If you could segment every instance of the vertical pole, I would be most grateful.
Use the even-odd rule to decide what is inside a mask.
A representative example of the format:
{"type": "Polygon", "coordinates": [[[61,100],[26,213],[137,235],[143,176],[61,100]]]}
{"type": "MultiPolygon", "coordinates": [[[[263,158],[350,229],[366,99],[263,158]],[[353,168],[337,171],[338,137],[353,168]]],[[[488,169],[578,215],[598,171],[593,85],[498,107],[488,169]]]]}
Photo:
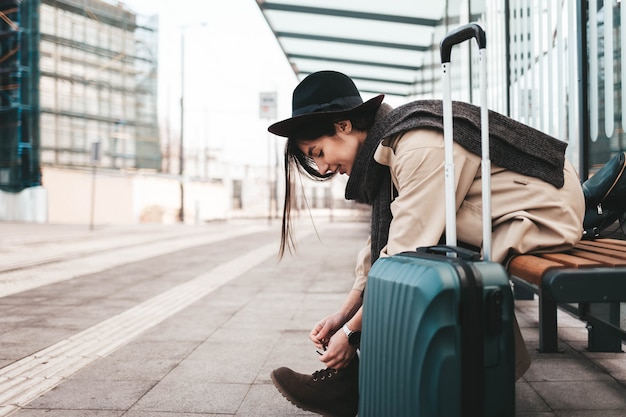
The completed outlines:
{"type": "Polygon", "coordinates": [[[185,77],[185,34],[185,28],[182,28],[181,35],[181,85],[180,108],[180,132],[179,155],[180,202],[179,221],[184,224],[184,182],[183,178],[184,168],[184,101],[185,85],[184,81],[185,77]]]}
{"type": "Polygon", "coordinates": [[[204,176],[205,181],[209,181],[209,154],[210,144],[209,139],[210,141],[209,134],[209,111],[208,106],[206,108],[205,106],[204,135],[204,176]]]}
{"type": "Polygon", "coordinates": [[[171,140],[170,117],[170,105],[169,107],[170,99],[170,87],[168,84],[168,88],[166,96],[166,101],[167,105],[166,114],[167,116],[165,121],[166,123],[165,127],[166,141],[166,152],[165,165],[163,169],[166,173],[170,174],[171,160],[172,153],[171,148],[171,140]]]}
{"type": "Polygon", "coordinates": [[[91,192],[90,222],[90,230],[94,230],[95,216],[95,206],[96,184],[96,176],[97,166],[100,160],[100,141],[92,143],[91,150],[92,177],[91,192]]]}
{"type": "MultiPolygon", "coordinates": [[[[589,60],[587,44],[587,23],[588,17],[586,0],[579,0],[578,5],[577,22],[578,28],[576,41],[578,50],[578,66],[579,76],[578,89],[580,99],[578,103],[579,123],[579,164],[578,171],[582,181],[588,179],[589,169],[590,130],[589,111],[589,77],[588,64],[589,60]]],[[[612,68],[607,70],[612,72],[612,68]]],[[[626,22],[621,23],[626,25],[626,22]]]]}
{"type": "MultiPolygon", "coordinates": [[[[472,60],[472,47],[471,43],[467,49],[468,75],[467,81],[468,89],[468,98],[470,103],[474,103],[474,98],[472,78],[473,69],[472,60]]],[[[473,20],[472,19],[471,0],[468,0],[467,5],[467,10],[469,22],[473,20]]]]}
{"type": "Polygon", "coordinates": [[[274,141],[274,157],[275,161],[274,166],[274,186],[273,190],[274,210],[274,217],[278,219],[278,186],[279,168],[278,140],[275,136],[274,141]]]}
{"type": "Polygon", "coordinates": [[[91,199],[90,222],[90,230],[94,230],[95,207],[96,180],[96,176],[97,164],[98,163],[94,162],[92,168],[92,176],[91,195],[91,199]]]}
{"type": "Polygon", "coordinates": [[[272,212],[273,192],[272,188],[273,186],[271,168],[271,157],[272,149],[271,144],[272,136],[268,132],[267,136],[268,140],[267,145],[268,145],[267,149],[268,153],[267,167],[268,189],[269,193],[268,204],[268,225],[272,225],[272,212]]]}
{"type": "Polygon", "coordinates": [[[511,115],[511,96],[510,92],[511,88],[511,81],[512,77],[511,72],[511,33],[510,21],[511,23],[510,14],[510,0],[505,0],[504,4],[505,16],[505,58],[506,88],[505,92],[506,96],[506,115],[510,117],[511,115]]]}

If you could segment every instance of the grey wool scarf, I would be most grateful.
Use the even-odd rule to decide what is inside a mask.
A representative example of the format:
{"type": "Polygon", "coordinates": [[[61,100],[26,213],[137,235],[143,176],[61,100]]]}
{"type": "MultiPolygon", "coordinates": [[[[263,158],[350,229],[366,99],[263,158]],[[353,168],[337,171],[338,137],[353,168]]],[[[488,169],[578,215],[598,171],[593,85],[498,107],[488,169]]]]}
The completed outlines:
{"type": "MultiPolygon", "coordinates": [[[[384,104],[378,110],[374,124],[370,130],[358,154],[345,190],[346,199],[372,205],[371,234],[371,247],[372,263],[378,259],[380,251],[387,243],[389,228],[392,217],[390,209],[392,193],[389,168],[376,162],[373,157],[376,149],[384,138],[413,129],[434,129],[443,132],[443,108],[441,100],[422,100],[409,103],[392,110],[388,105],[384,104]]],[[[564,181],[563,167],[564,169],[566,143],[494,111],[489,111],[490,156],[493,163],[509,170],[541,179],[557,188],[562,188],[564,181]]],[[[480,116],[480,108],[470,104],[461,102],[452,102],[454,141],[474,154],[481,155],[480,116]]]]}

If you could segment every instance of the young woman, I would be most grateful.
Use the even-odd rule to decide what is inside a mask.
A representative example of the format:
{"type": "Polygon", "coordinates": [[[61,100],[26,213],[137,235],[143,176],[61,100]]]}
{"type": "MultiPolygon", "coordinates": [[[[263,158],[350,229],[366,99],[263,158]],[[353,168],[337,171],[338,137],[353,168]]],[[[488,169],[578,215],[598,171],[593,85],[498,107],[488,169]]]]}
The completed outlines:
{"type": "MultiPolygon", "coordinates": [[[[355,338],[360,330],[362,297],[371,264],[378,258],[439,243],[445,228],[444,191],[444,165],[442,103],[435,100],[416,101],[394,109],[384,103],[382,94],[364,103],[353,81],[345,75],[334,71],[322,71],[309,75],[293,90],[292,117],[269,126],[268,131],[288,138],[285,153],[285,171],[286,187],[280,255],[293,249],[290,219],[292,180],[295,169],[321,181],[341,173],[349,176],[345,198],[372,205],[371,233],[367,245],[357,257],[355,282],[342,307],[316,324],[310,334],[310,339],[323,353],[319,358],[328,368],[310,375],[299,374],[288,368],[280,368],[272,372],[272,380],[281,393],[298,407],[331,416],[355,416],[358,410],[358,363],[355,338]]],[[[581,238],[584,200],[578,176],[564,155],[567,144],[492,111],[490,115],[492,194],[493,261],[504,263],[514,254],[542,251],[559,251],[572,247],[581,238]]],[[[454,102],[455,132],[454,154],[456,179],[457,233],[460,244],[481,248],[480,111],[472,105],[454,102]]],[[[531,364],[524,343],[516,325],[516,378],[520,377],[531,364]]]]}

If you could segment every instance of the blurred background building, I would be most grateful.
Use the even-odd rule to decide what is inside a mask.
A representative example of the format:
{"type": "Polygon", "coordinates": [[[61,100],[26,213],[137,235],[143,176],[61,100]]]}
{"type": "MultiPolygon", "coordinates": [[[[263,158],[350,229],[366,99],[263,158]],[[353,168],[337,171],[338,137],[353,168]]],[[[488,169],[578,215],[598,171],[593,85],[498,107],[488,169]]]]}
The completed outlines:
{"type": "Polygon", "coordinates": [[[3,0],[0,4],[0,8],[2,12],[0,26],[0,189],[8,191],[20,191],[24,188],[40,184],[41,179],[40,168],[39,91],[39,23],[38,4],[34,2],[23,4],[16,0],[11,1],[3,0]]]}
{"type": "MultiPolygon", "coordinates": [[[[82,184],[96,164],[103,170],[160,170],[162,160],[157,119],[157,18],[138,16],[123,7],[96,0],[14,0],[2,2],[0,30],[3,41],[0,65],[2,75],[2,130],[0,160],[0,182],[5,220],[24,220],[47,221],[52,215],[52,220],[69,221],[77,214],[71,206],[82,206],[80,196],[92,191],[82,184]]],[[[78,210],[86,214],[90,210],[78,210]]],[[[118,204],[123,205],[118,196],[118,204]]]]}
{"type": "MultiPolygon", "coordinates": [[[[448,0],[435,5],[425,0],[347,0],[340,4],[331,0],[233,0],[236,11],[222,17],[225,7],[185,0],[173,10],[167,0],[146,0],[145,4],[161,4],[160,15],[132,11],[144,0],[0,0],[0,221],[22,221],[95,224],[200,222],[238,217],[278,217],[284,189],[281,154],[284,141],[264,132],[270,122],[290,116],[290,93],[295,84],[311,72],[330,68],[352,76],[365,99],[382,92],[394,106],[419,98],[441,98],[439,41],[447,31],[472,20],[480,23],[488,33],[489,107],[569,143],[567,155],[584,179],[617,152],[625,151],[624,136],[626,97],[623,84],[626,41],[626,9],[618,0],[448,0]],[[255,33],[243,16],[251,7],[271,37],[266,44],[281,55],[278,59],[266,52],[254,56],[243,46],[263,37],[258,27],[255,33]],[[165,40],[180,43],[180,49],[163,57],[163,19],[186,11],[188,16],[165,40]],[[264,69],[270,61],[280,60],[290,76],[280,75],[286,85],[273,85],[264,69]],[[268,92],[279,90],[277,106],[268,117],[257,89],[268,92]],[[215,16],[213,33],[199,30],[208,15],[215,16]],[[228,35],[218,31],[217,19],[234,30],[228,35]],[[210,49],[212,40],[224,47],[224,56],[210,49]],[[218,94],[216,85],[228,83],[228,96],[218,94]],[[248,71],[234,81],[226,79],[237,70],[248,71]],[[171,80],[173,93],[158,86],[165,80],[171,80]],[[174,65],[175,75],[162,69],[167,65],[174,65]],[[228,158],[229,149],[240,155],[239,159],[228,158]],[[225,106],[237,114],[232,119],[224,110],[225,106]]],[[[344,177],[329,183],[302,182],[296,207],[333,213],[352,212],[357,207],[343,200],[344,177]]],[[[467,43],[453,51],[453,99],[478,103],[478,64],[475,46],[467,43]]]]}
{"type": "Polygon", "coordinates": [[[96,0],[41,0],[39,58],[40,77],[39,86],[41,115],[40,120],[41,132],[40,161],[45,165],[76,167],[90,167],[94,145],[99,147],[99,165],[103,168],[124,168],[160,170],[162,160],[157,119],[157,18],[135,15],[120,5],[115,6],[96,0]]]}

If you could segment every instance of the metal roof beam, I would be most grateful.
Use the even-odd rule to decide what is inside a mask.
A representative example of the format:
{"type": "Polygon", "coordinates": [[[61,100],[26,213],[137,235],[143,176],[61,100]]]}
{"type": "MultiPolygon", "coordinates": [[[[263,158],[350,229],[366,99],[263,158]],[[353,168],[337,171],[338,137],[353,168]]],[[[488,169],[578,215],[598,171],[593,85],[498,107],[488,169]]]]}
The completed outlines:
{"type": "Polygon", "coordinates": [[[262,0],[256,0],[262,10],[271,10],[310,14],[330,16],[351,18],[371,20],[414,25],[433,27],[441,23],[441,19],[432,19],[416,17],[383,14],[363,12],[347,10],[300,6],[292,4],[283,4],[267,2],[262,0]]]}
{"type": "MultiPolygon", "coordinates": [[[[416,85],[414,81],[393,80],[386,78],[385,79],[379,78],[360,77],[358,76],[350,75],[350,78],[355,81],[359,81],[377,82],[387,84],[391,84],[407,86],[411,86],[416,85]]],[[[305,75],[309,75],[314,72],[308,71],[299,71],[299,74],[305,75]]]]}
{"type": "Polygon", "coordinates": [[[331,57],[314,55],[296,54],[287,54],[288,59],[300,59],[318,61],[323,61],[358,65],[362,65],[376,67],[380,67],[394,69],[413,71],[421,70],[424,66],[414,66],[380,62],[370,61],[355,60],[340,58],[335,58],[331,57]]]}
{"type": "Polygon", "coordinates": [[[430,46],[424,46],[416,45],[385,42],[354,39],[307,34],[290,32],[275,32],[275,36],[278,38],[290,38],[310,40],[360,45],[396,49],[401,49],[422,52],[430,50],[430,46]]]}
{"type": "Polygon", "coordinates": [[[379,94],[383,94],[389,96],[408,97],[412,94],[410,93],[402,93],[382,90],[382,91],[378,90],[374,91],[375,90],[365,89],[359,89],[360,92],[374,94],[378,95],[379,94]]]}

